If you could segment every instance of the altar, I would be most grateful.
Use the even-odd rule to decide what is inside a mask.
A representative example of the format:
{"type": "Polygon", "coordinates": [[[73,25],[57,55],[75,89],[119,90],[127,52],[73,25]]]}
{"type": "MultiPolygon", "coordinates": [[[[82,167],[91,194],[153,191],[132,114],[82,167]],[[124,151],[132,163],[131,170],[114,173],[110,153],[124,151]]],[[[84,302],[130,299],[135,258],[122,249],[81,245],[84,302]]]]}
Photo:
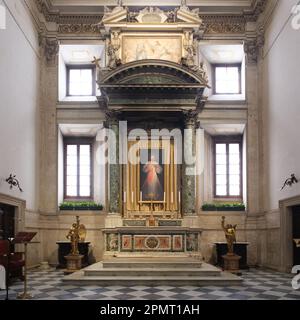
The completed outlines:
{"type": "Polygon", "coordinates": [[[185,253],[194,253],[198,252],[200,245],[200,241],[201,229],[197,228],[175,227],[162,226],[160,227],[121,227],[117,228],[103,229],[105,236],[105,242],[106,254],[111,254],[115,255],[119,253],[124,253],[126,252],[131,253],[162,252],[185,253]]]}

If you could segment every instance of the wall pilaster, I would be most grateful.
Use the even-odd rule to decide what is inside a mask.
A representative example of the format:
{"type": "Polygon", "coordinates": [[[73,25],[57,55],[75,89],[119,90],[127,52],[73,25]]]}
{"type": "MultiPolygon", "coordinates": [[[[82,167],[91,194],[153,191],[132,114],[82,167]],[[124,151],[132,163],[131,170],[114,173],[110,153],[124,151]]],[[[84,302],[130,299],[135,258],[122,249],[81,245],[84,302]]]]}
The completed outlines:
{"type": "Polygon", "coordinates": [[[58,73],[58,57],[59,45],[57,39],[41,38],[41,63],[40,86],[40,141],[40,171],[39,190],[40,194],[39,209],[42,214],[56,214],[58,205],[57,200],[57,130],[56,111],[57,95],[58,73]]]}

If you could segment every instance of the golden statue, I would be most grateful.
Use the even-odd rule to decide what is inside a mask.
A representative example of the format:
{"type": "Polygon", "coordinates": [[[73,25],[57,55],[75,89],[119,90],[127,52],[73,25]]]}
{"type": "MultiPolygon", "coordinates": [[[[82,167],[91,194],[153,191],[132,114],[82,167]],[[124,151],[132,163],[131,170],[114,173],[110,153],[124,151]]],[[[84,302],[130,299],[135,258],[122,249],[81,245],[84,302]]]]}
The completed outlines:
{"type": "Polygon", "coordinates": [[[86,233],[86,229],[84,225],[80,224],[79,216],[77,216],[76,219],[76,223],[73,223],[71,228],[69,231],[69,232],[66,237],[68,239],[71,241],[71,250],[70,254],[73,255],[79,255],[78,243],[80,242],[84,242],[85,241],[86,233]]]}
{"type": "Polygon", "coordinates": [[[225,227],[225,216],[223,216],[222,219],[222,227],[225,233],[226,238],[227,242],[228,250],[228,254],[233,255],[234,255],[234,253],[233,246],[236,241],[236,231],[237,225],[235,225],[227,224],[225,227]]]}

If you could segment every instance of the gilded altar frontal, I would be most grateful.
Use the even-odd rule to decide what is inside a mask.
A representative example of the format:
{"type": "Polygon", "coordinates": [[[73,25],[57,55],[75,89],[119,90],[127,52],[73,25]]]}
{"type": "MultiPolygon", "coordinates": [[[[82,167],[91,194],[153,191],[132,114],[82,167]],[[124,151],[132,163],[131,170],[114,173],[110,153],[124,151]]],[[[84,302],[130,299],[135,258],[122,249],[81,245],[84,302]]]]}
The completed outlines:
{"type": "MultiPolygon", "coordinates": [[[[298,142],[299,98],[299,5],[294,1],[268,0],[212,1],[130,1],[0,0],[0,151],[0,299],[14,289],[14,279],[22,282],[21,299],[34,299],[32,283],[33,269],[46,275],[55,274],[63,288],[73,286],[75,290],[61,295],[67,299],[76,299],[77,288],[132,287],[185,287],[178,297],[195,296],[197,287],[219,288],[216,293],[208,293],[208,299],[220,291],[223,297],[243,299],[274,297],[299,299],[297,271],[300,264],[300,180],[298,142]],[[268,285],[263,277],[275,276],[274,270],[287,291],[279,295],[279,287],[260,292],[268,285]],[[262,283],[249,285],[257,276],[262,283]]],[[[127,299],[131,293],[123,291],[123,299],[127,299]]],[[[100,291],[91,294],[90,300],[98,295],[100,291]]],[[[45,299],[43,292],[36,295],[45,299]]]]}

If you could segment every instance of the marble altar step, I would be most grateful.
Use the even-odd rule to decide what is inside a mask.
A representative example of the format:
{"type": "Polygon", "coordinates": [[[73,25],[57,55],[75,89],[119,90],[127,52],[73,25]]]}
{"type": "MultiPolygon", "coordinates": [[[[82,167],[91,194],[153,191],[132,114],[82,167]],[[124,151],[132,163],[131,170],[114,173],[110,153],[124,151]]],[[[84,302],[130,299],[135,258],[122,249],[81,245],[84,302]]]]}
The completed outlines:
{"type": "Polygon", "coordinates": [[[220,276],[220,271],[216,270],[204,270],[200,268],[187,268],[183,269],[175,268],[127,268],[107,268],[99,269],[96,268],[92,269],[84,269],[84,275],[88,277],[91,276],[118,276],[122,275],[131,276],[150,276],[154,277],[159,276],[215,276],[220,276]]]}
{"type": "Polygon", "coordinates": [[[65,283],[77,285],[97,285],[102,286],[123,285],[121,286],[143,285],[150,286],[161,285],[184,286],[188,285],[197,286],[217,285],[224,286],[233,286],[240,285],[242,281],[240,277],[223,271],[211,265],[204,263],[199,265],[199,261],[192,261],[192,258],[186,259],[184,266],[181,259],[173,258],[171,262],[163,261],[158,261],[162,259],[155,258],[153,262],[150,258],[138,259],[126,259],[116,258],[114,259],[108,259],[113,261],[105,261],[97,263],[79,271],[64,277],[63,280],[65,283]],[[189,267],[191,262],[198,263],[198,267],[189,267]],[[109,267],[114,265],[119,264],[117,268],[109,267]],[[149,267],[149,263],[154,263],[152,268],[149,267]],[[120,259],[122,261],[114,261],[120,259]],[[168,265],[160,265],[164,263],[168,265]],[[173,263],[173,266],[168,264],[173,263]],[[132,264],[130,268],[127,267],[132,264]]]}
{"type": "Polygon", "coordinates": [[[103,261],[102,262],[104,269],[109,268],[116,268],[114,269],[123,268],[129,269],[132,268],[156,268],[160,270],[162,268],[169,268],[175,269],[180,268],[184,269],[187,268],[191,269],[194,268],[200,268],[202,265],[202,261],[190,257],[184,256],[180,257],[172,256],[166,257],[137,257],[123,258],[119,257],[115,258],[110,258],[103,261]]]}

